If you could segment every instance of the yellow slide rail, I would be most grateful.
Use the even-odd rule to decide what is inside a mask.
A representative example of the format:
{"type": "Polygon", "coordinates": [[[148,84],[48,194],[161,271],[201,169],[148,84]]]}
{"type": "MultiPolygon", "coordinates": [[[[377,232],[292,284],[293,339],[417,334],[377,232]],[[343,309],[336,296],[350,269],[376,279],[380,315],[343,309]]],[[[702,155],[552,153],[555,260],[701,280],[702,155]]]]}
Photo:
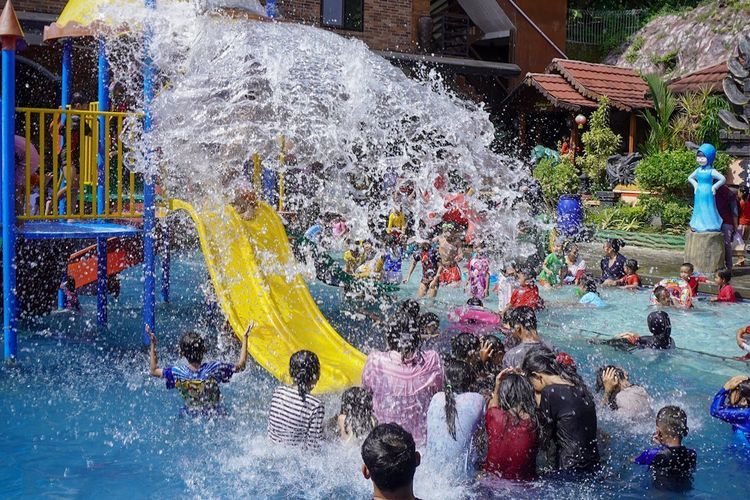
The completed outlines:
{"type": "Polygon", "coordinates": [[[126,148],[123,142],[123,136],[127,131],[127,119],[139,116],[132,113],[98,111],[96,103],[92,103],[88,110],[70,109],[17,108],[17,113],[23,116],[23,136],[25,140],[24,172],[22,193],[16,193],[17,200],[24,200],[18,215],[18,220],[107,219],[137,218],[142,216],[142,204],[136,196],[142,177],[135,173],[125,158],[126,148]],[[97,214],[99,180],[98,175],[99,135],[100,117],[109,133],[105,134],[104,149],[104,214],[97,214]],[[39,154],[38,167],[31,156],[34,148],[39,154]]]}

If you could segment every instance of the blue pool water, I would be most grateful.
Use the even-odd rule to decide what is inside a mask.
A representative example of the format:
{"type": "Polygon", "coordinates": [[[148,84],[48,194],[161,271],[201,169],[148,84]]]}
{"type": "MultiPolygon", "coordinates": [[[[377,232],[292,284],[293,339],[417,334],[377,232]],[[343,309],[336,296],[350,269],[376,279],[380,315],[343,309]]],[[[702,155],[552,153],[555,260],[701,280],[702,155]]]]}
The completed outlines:
{"type": "MultiPolygon", "coordinates": [[[[165,496],[308,498],[366,498],[371,488],[359,473],[360,461],[358,448],[327,447],[314,459],[269,445],[264,436],[268,403],[275,381],[254,364],[222,389],[229,417],[208,421],[179,418],[180,396],[147,375],[148,358],[140,340],[141,278],[138,269],[125,272],[121,297],[111,306],[109,331],[97,333],[93,324],[95,303],[92,297],[83,298],[84,314],[56,313],[21,327],[19,365],[0,367],[0,494],[3,498],[50,497],[88,497],[135,498],[165,496]]],[[[574,356],[584,377],[593,387],[593,369],[604,363],[619,364],[628,370],[633,381],[647,387],[657,406],[677,403],[688,411],[690,430],[687,444],[698,450],[699,463],[694,490],[686,496],[698,498],[745,498],[750,456],[730,447],[730,428],[707,415],[714,391],[730,376],[749,372],[747,365],[684,352],[630,354],[586,342],[595,335],[580,329],[611,333],[628,330],[644,333],[649,296],[644,292],[603,291],[610,307],[599,310],[577,308],[571,289],[544,293],[550,307],[540,316],[542,334],[574,356]]],[[[494,496],[576,498],[641,498],[653,495],[644,469],[629,464],[628,459],[648,446],[654,423],[618,422],[604,409],[599,411],[600,428],[610,437],[601,447],[608,464],[603,477],[584,483],[552,483],[544,481],[522,486],[504,484],[474,485],[449,484],[436,471],[418,470],[417,493],[424,498],[490,498],[494,496]]],[[[173,259],[173,301],[158,307],[159,356],[161,365],[178,362],[175,341],[186,328],[197,329],[216,341],[211,356],[231,360],[236,356],[236,341],[219,336],[221,322],[204,302],[202,290],[209,278],[200,253],[188,253],[173,259]]],[[[734,331],[747,322],[748,305],[718,306],[701,303],[694,312],[673,312],[674,337],[679,347],[733,356],[739,354],[733,340],[734,331]]],[[[381,334],[343,310],[338,290],[316,283],[311,289],[326,315],[352,342],[366,350],[382,346],[381,334]]],[[[441,290],[438,300],[424,306],[444,312],[447,304],[459,304],[465,299],[459,290],[441,290]]],[[[416,275],[402,294],[411,295],[419,279],[416,275]]],[[[329,414],[339,405],[335,396],[327,397],[329,414]]]]}

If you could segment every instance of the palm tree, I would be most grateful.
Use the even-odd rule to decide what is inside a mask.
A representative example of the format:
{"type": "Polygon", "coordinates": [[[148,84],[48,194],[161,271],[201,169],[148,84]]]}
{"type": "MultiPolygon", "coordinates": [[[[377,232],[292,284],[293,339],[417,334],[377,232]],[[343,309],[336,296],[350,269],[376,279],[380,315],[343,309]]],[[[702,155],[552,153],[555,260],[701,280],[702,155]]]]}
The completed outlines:
{"type": "Polygon", "coordinates": [[[670,147],[674,141],[675,132],[671,125],[671,119],[677,107],[677,100],[659,75],[655,74],[649,74],[644,77],[648,85],[654,105],[653,113],[651,110],[645,110],[641,114],[648,124],[650,129],[649,136],[643,148],[646,154],[664,151],[670,147]]]}

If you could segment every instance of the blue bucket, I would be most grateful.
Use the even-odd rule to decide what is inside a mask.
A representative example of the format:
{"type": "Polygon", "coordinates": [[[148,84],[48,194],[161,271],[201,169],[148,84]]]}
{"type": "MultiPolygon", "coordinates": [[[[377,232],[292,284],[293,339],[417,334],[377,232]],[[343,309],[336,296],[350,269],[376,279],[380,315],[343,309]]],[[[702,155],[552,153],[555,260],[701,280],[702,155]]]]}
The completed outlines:
{"type": "Polygon", "coordinates": [[[557,227],[559,232],[566,236],[573,236],[579,233],[582,227],[584,218],[583,208],[580,195],[564,195],[560,197],[557,207],[557,227]]]}

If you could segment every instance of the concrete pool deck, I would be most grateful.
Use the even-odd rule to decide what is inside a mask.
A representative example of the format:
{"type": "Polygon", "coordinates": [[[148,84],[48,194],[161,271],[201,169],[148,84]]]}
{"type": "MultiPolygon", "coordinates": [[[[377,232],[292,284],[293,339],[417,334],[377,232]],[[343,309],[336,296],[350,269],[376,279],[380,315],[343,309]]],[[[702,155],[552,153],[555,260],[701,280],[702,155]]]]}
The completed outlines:
{"type": "MultiPolygon", "coordinates": [[[[644,285],[654,285],[664,278],[679,276],[679,268],[684,260],[683,250],[672,250],[654,249],[632,246],[627,246],[622,249],[621,253],[627,257],[636,259],[639,264],[639,274],[644,285]]],[[[579,243],[581,257],[586,260],[588,270],[596,275],[600,274],[599,263],[603,255],[601,242],[593,242],[589,243],[579,243]]],[[[737,293],[746,300],[750,299],[750,266],[734,267],[733,272],[733,278],[731,283],[737,293]]],[[[713,282],[713,277],[707,277],[710,282],[699,284],[699,291],[711,294],[717,294],[717,289],[713,282]]],[[[750,257],[746,262],[750,265],[750,257]]]]}

